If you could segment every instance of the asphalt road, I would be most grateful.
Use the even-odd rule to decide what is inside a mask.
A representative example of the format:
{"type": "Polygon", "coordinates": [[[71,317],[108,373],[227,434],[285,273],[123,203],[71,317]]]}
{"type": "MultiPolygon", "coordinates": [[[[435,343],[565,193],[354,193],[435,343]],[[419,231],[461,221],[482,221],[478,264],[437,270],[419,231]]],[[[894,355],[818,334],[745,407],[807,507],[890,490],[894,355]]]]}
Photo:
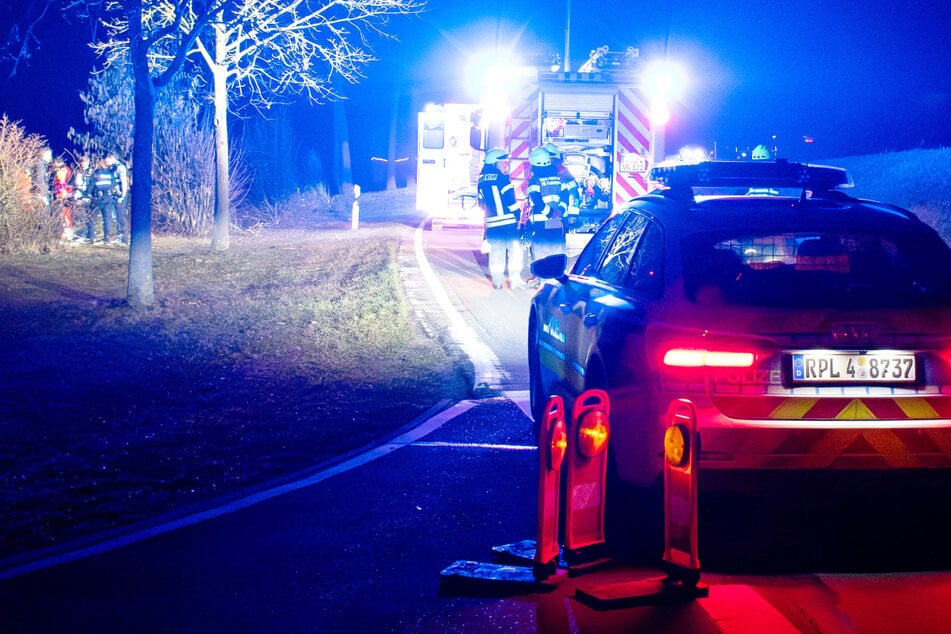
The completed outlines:
{"type": "MultiPolygon", "coordinates": [[[[800,536],[801,550],[790,544],[798,519],[808,518],[809,495],[791,498],[771,525],[760,522],[766,510],[745,502],[713,512],[712,535],[701,538],[701,561],[708,543],[717,566],[702,573],[710,596],[687,603],[667,603],[607,610],[579,600],[575,591],[657,576],[657,571],[619,567],[580,577],[557,576],[558,583],[548,592],[529,592],[509,587],[451,585],[440,581],[439,572],[457,560],[492,561],[492,546],[534,537],[537,452],[527,415],[524,328],[531,291],[492,290],[478,248],[481,232],[457,229],[416,234],[446,295],[429,298],[417,287],[418,300],[435,312],[448,302],[462,319],[451,326],[458,344],[472,356],[481,397],[435,410],[381,444],[322,466],[300,480],[255,492],[203,514],[147,528],[136,534],[109,536],[82,551],[62,553],[0,577],[0,632],[823,632],[951,632],[951,578],[940,547],[946,539],[940,511],[914,526],[891,525],[869,540],[853,532],[834,540],[856,557],[836,562],[835,573],[826,572],[810,531],[800,536]],[[731,567],[729,555],[748,549],[765,551],[776,568],[767,572],[731,567]],[[884,550],[926,555],[889,561],[884,550]],[[804,562],[800,552],[812,553],[814,561],[804,562]]],[[[946,496],[932,507],[946,506],[946,496]]]]}

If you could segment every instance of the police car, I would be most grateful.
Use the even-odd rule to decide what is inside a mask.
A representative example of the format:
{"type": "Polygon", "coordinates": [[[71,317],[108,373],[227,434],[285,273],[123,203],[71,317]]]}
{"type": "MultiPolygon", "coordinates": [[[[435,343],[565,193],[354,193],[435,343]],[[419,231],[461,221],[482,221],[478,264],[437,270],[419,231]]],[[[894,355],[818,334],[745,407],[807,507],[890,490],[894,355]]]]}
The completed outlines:
{"type": "Polygon", "coordinates": [[[844,169],[783,162],[712,162],[653,169],[652,178],[664,187],[634,200],[605,222],[568,269],[566,256],[556,255],[532,263],[533,274],[547,281],[532,300],[528,333],[531,403],[537,422],[550,395],[561,395],[569,407],[586,388],[606,389],[611,403],[609,490],[615,480],[647,491],[660,487],[665,419],[670,403],[682,398],[692,405],[701,441],[700,472],[747,476],[766,470],[951,468],[951,250],[936,232],[908,211],[886,204],[852,198],[842,190],[852,184],[844,169]]]}

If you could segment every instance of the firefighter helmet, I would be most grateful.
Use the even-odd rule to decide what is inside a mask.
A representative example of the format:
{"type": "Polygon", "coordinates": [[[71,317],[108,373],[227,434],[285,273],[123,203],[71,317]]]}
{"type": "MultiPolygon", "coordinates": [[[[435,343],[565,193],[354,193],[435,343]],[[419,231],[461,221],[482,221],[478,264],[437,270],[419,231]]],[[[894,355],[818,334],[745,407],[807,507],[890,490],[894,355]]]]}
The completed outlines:
{"type": "Polygon", "coordinates": [[[752,155],[752,160],[770,160],[772,157],[770,151],[764,144],[760,144],[753,148],[752,155]]]}
{"type": "Polygon", "coordinates": [[[503,149],[494,148],[487,151],[485,155],[484,162],[485,165],[494,165],[500,161],[506,160],[508,158],[508,154],[503,149]]]}
{"type": "Polygon", "coordinates": [[[541,147],[550,154],[552,158],[561,160],[562,154],[559,148],[553,143],[550,142],[541,147]]]}
{"type": "Polygon", "coordinates": [[[550,166],[552,161],[552,156],[546,149],[539,147],[534,150],[530,153],[529,160],[531,165],[537,167],[543,167],[550,166]]]}

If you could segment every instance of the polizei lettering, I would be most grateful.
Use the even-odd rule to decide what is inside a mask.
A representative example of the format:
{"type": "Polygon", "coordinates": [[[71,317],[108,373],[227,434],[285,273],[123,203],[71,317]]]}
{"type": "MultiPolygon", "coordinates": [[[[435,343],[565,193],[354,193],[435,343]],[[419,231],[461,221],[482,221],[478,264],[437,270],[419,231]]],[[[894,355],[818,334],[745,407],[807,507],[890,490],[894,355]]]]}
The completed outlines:
{"type": "Polygon", "coordinates": [[[713,375],[713,382],[720,383],[744,385],[758,385],[771,384],[778,385],[782,383],[782,375],[780,370],[776,369],[772,370],[762,369],[734,368],[726,368],[722,369],[717,369],[713,375]]]}

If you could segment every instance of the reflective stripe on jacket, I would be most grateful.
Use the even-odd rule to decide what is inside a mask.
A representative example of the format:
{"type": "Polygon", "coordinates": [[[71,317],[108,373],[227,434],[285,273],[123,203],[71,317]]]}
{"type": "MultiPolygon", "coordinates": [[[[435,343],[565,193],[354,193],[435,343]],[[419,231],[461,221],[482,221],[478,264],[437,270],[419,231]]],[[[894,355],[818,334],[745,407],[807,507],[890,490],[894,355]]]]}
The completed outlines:
{"type": "Polygon", "coordinates": [[[91,191],[98,196],[111,195],[116,185],[116,180],[113,172],[106,168],[97,168],[92,174],[92,182],[91,191]]]}
{"type": "Polygon", "coordinates": [[[540,176],[534,175],[530,178],[527,191],[531,205],[531,212],[529,219],[533,222],[540,222],[565,216],[568,207],[567,200],[567,191],[563,189],[561,178],[556,174],[547,174],[540,176]]]}
{"type": "Polygon", "coordinates": [[[515,196],[515,189],[508,176],[497,170],[486,166],[479,178],[478,189],[480,199],[485,215],[485,223],[486,229],[514,225],[519,221],[520,207],[515,196]]]}

